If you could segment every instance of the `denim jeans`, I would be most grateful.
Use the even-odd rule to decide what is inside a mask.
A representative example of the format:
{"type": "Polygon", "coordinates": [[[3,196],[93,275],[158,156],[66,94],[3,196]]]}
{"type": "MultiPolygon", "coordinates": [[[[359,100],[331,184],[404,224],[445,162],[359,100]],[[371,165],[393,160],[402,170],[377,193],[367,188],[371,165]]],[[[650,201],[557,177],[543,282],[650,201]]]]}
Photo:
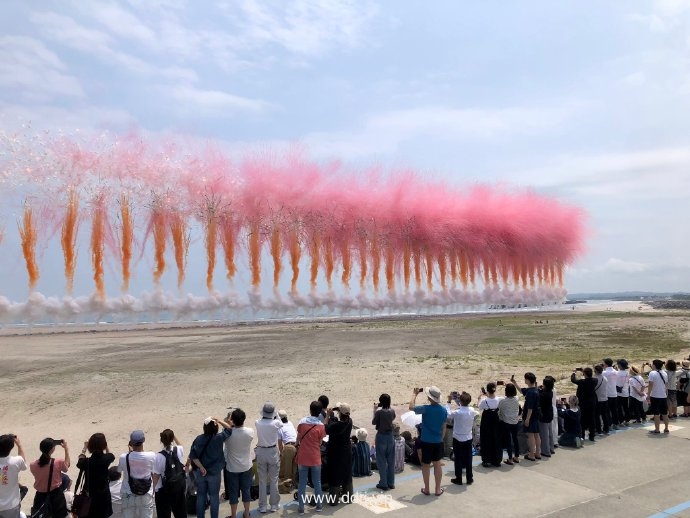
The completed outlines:
{"type": "Polygon", "coordinates": [[[228,486],[228,493],[226,496],[231,504],[237,504],[241,493],[243,503],[251,501],[251,493],[250,493],[252,482],[253,474],[251,469],[244,472],[227,472],[228,486]]]}
{"type": "Polygon", "coordinates": [[[307,482],[310,473],[314,488],[314,492],[317,503],[317,508],[323,508],[323,497],[321,483],[321,465],[315,466],[308,466],[298,465],[298,476],[299,480],[298,487],[298,511],[304,511],[307,482]]]}
{"type": "Polygon", "coordinates": [[[387,433],[377,433],[375,439],[376,456],[377,468],[379,472],[379,485],[387,487],[393,487],[395,483],[395,475],[394,471],[395,465],[395,445],[393,432],[387,433]]]}
{"type": "Polygon", "coordinates": [[[203,477],[198,469],[195,473],[195,478],[197,486],[197,493],[196,512],[197,518],[205,518],[206,499],[208,498],[210,502],[210,518],[218,518],[219,512],[219,497],[221,481],[221,473],[208,473],[203,477]]]}

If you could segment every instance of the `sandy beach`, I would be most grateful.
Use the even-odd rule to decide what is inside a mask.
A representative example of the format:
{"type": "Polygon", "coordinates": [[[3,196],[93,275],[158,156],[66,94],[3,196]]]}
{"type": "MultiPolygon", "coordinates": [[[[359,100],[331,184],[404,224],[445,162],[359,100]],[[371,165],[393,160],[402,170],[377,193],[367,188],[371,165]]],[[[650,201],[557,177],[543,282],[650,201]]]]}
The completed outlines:
{"type": "MultiPolygon", "coordinates": [[[[438,385],[443,391],[462,390],[478,395],[480,385],[532,370],[540,377],[549,374],[557,375],[561,395],[571,390],[567,378],[573,367],[601,360],[603,352],[641,362],[651,355],[687,356],[690,345],[690,326],[687,312],[660,312],[632,303],[539,313],[509,313],[411,318],[393,318],[229,326],[143,326],[117,330],[70,328],[2,329],[0,340],[4,360],[0,365],[0,386],[7,396],[0,405],[4,433],[16,433],[23,441],[30,461],[38,457],[39,440],[47,436],[67,439],[75,459],[83,442],[94,432],[104,432],[114,453],[126,452],[129,431],[138,427],[146,431],[148,449],[159,450],[158,432],[170,426],[186,447],[201,430],[202,420],[209,415],[224,417],[229,407],[242,407],[253,421],[265,400],[272,400],[295,421],[307,414],[309,402],[322,394],[352,404],[354,424],[371,429],[371,405],[381,392],[390,393],[397,408],[404,409],[415,386],[438,385]]],[[[22,482],[32,484],[31,475],[23,474],[22,482]]]]}

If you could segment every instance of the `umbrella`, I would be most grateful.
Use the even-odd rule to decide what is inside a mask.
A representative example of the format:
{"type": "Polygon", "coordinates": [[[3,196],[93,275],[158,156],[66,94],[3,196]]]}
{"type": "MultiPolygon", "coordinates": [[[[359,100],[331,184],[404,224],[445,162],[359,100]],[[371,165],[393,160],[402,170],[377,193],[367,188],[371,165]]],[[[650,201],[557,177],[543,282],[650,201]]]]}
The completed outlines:
{"type": "Polygon", "coordinates": [[[406,426],[410,428],[414,428],[414,427],[422,422],[422,414],[415,414],[414,411],[408,411],[401,416],[401,422],[406,426]]]}

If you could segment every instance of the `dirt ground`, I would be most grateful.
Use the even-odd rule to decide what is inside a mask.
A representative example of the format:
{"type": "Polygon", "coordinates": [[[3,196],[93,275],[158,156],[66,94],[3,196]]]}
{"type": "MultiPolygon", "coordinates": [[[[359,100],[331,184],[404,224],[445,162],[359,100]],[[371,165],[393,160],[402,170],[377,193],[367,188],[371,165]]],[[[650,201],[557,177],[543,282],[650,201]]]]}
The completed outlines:
{"type": "MultiPolygon", "coordinates": [[[[243,407],[251,421],[258,418],[263,401],[270,400],[286,410],[294,423],[307,414],[309,403],[321,394],[352,404],[354,424],[370,429],[372,404],[383,391],[389,393],[398,409],[405,409],[415,386],[438,385],[445,394],[452,390],[468,390],[476,399],[480,386],[490,381],[507,380],[514,372],[520,380],[524,371],[533,370],[540,379],[549,373],[561,380],[557,386],[560,396],[573,391],[568,378],[573,368],[599,362],[604,356],[625,357],[636,364],[657,357],[686,358],[690,349],[690,312],[653,310],[634,304],[565,311],[331,321],[206,327],[144,326],[127,329],[40,328],[0,330],[0,388],[6,395],[0,403],[1,433],[16,433],[23,441],[30,461],[39,457],[38,442],[46,436],[68,440],[75,460],[83,442],[94,432],[104,432],[114,454],[126,452],[129,432],[140,427],[147,433],[146,447],[159,450],[158,432],[171,427],[186,447],[201,430],[205,416],[225,417],[228,407],[243,407]]],[[[21,482],[31,485],[31,476],[23,473],[21,482]]]]}

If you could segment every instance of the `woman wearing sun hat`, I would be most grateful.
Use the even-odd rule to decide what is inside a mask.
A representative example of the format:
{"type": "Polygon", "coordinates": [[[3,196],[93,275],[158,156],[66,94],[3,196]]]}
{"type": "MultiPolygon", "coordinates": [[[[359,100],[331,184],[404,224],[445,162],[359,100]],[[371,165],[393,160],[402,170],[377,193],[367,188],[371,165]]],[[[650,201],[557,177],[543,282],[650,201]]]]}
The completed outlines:
{"type": "Polygon", "coordinates": [[[413,391],[413,396],[409,404],[409,410],[422,415],[421,432],[422,460],[422,470],[424,486],[420,491],[426,495],[430,494],[429,486],[431,465],[434,467],[435,495],[439,496],[445,491],[441,488],[442,472],[441,460],[443,453],[443,437],[447,416],[447,410],[441,403],[441,390],[434,385],[423,389],[424,394],[427,398],[429,404],[421,405],[416,405],[417,396],[422,390],[416,387],[413,391]]]}

